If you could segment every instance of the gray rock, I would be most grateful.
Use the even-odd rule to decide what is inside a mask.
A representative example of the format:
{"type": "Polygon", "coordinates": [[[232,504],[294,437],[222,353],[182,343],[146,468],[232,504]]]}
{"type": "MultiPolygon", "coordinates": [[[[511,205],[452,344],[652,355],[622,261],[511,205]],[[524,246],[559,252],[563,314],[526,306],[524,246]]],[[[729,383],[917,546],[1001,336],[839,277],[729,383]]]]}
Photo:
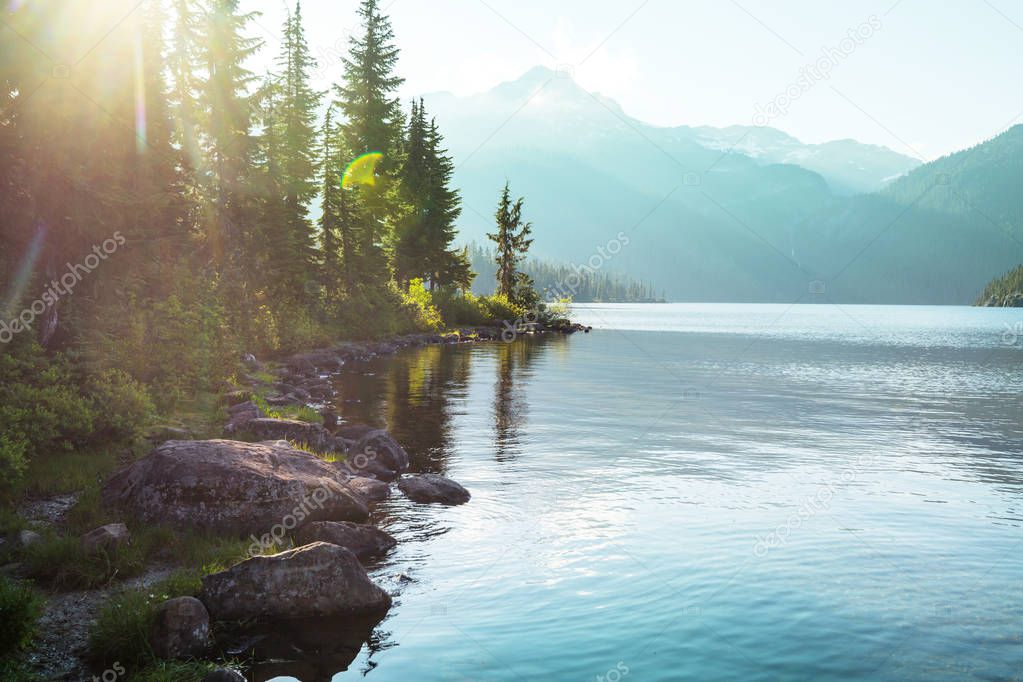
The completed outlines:
{"type": "Polygon", "coordinates": [[[340,546],[322,542],[317,542],[274,555],[252,557],[226,570],[203,578],[202,600],[214,621],[233,621],[255,619],[272,621],[299,618],[374,615],[383,616],[391,604],[390,595],[370,580],[354,553],[340,546]]]}
{"type": "Polygon", "coordinates": [[[119,506],[145,521],[229,533],[262,535],[285,521],[331,520],[363,521],[368,515],[367,507],[345,484],[335,467],[310,454],[283,443],[248,443],[226,440],[168,441],[148,455],[116,473],[102,489],[104,504],[119,506]]]}
{"type": "Polygon", "coordinates": [[[150,644],[156,656],[162,659],[174,659],[198,657],[207,649],[210,636],[210,621],[208,612],[202,602],[193,597],[185,596],[165,601],[157,607],[150,635],[150,644]]]}
{"type": "Polygon", "coordinates": [[[242,430],[246,424],[254,419],[261,418],[266,416],[261,408],[251,401],[247,401],[235,405],[229,408],[228,411],[230,418],[224,429],[225,433],[232,434],[242,430]]]}
{"type": "Polygon", "coordinates": [[[81,539],[83,548],[87,553],[92,554],[103,552],[113,552],[130,542],[130,532],[124,523],[114,523],[99,527],[83,535],[81,539]]]}
{"type": "Polygon", "coordinates": [[[459,505],[468,502],[471,496],[468,490],[456,482],[440,475],[427,473],[402,478],[398,483],[398,488],[412,501],[420,503],[438,503],[448,505],[459,505]]]}
{"type": "Polygon", "coordinates": [[[366,433],[357,442],[354,447],[349,449],[346,459],[348,465],[356,475],[368,475],[384,480],[393,480],[409,469],[409,456],[402,446],[384,430],[378,429],[366,433]]]}
{"type": "Polygon", "coordinates": [[[306,445],[320,452],[327,452],[336,451],[338,446],[334,438],[322,425],[290,419],[256,418],[248,421],[236,432],[255,441],[274,440],[285,440],[306,445]]]}
{"type": "Polygon", "coordinates": [[[330,543],[349,549],[361,560],[384,554],[398,544],[391,535],[371,525],[346,522],[312,522],[304,525],[296,535],[296,540],[303,545],[319,541],[330,543]]]}

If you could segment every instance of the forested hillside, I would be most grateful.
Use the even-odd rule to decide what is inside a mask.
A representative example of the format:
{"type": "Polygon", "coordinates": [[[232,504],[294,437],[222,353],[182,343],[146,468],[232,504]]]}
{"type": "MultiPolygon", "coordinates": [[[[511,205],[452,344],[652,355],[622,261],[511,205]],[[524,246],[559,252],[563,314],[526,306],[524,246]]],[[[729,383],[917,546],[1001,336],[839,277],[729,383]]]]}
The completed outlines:
{"type": "MultiPolygon", "coordinates": [[[[419,100],[405,105],[397,99],[399,51],[393,31],[377,0],[362,0],[340,81],[327,93],[313,90],[309,75],[315,67],[304,32],[301,4],[297,2],[281,28],[282,43],[270,74],[248,72],[248,58],[265,46],[235,0],[111,1],[98,6],[62,0],[10,4],[0,40],[0,283],[0,477],[9,484],[31,459],[52,449],[81,447],[129,434],[153,412],[189,409],[201,396],[218,391],[237,370],[242,354],[271,355],[351,339],[515,319],[538,300],[523,288],[480,299],[468,292],[473,279],[466,253],[453,245],[461,205],[440,123],[419,100]],[[317,221],[311,211],[322,201],[317,221]]],[[[498,201],[501,184],[494,184],[491,205],[498,201]]]]}

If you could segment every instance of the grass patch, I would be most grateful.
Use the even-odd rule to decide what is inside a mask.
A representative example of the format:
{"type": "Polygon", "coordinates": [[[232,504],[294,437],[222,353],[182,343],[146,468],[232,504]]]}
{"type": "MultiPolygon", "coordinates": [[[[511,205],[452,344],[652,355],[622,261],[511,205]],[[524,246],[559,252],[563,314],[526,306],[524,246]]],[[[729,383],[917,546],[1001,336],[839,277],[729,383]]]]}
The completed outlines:
{"type": "Polygon", "coordinates": [[[249,545],[247,541],[233,537],[176,529],[165,526],[128,524],[132,539],[129,544],[114,551],[89,554],[82,547],[79,529],[90,529],[116,520],[73,510],[69,517],[76,513],[91,520],[71,533],[63,534],[47,533],[42,540],[24,549],[21,558],[27,574],[40,583],[54,589],[87,589],[106,585],[115,580],[130,578],[141,574],[149,563],[162,563],[177,566],[202,566],[210,572],[232,565],[246,556],[249,545]]]}
{"type": "Polygon", "coordinates": [[[158,605],[169,599],[182,596],[196,596],[201,586],[199,571],[180,571],[145,590],[126,590],[111,596],[101,609],[90,632],[89,646],[91,655],[100,666],[109,666],[119,662],[130,669],[136,669],[157,662],[150,645],[149,637],[158,605]]]}
{"type": "Polygon", "coordinates": [[[215,665],[205,662],[190,662],[186,663],[161,661],[156,658],[149,643],[149,636],[158,606],[166,600],[183,596],[197,596],[201,589],[201,577],[218,568],[206,567],[202,569],[187,569],[178,571],[147,589],[124,590],[113,595],[102,607],[90,631],[89,644],[90,656],[100,666],[110,666],[118,662],[134,672],[130,679],[159,681],[200,680],[215,665]]]}
{"type": "Polygon", "coordinates": [[[91,486],[96,488],[118,464],[118,457],[115,449],[110,447],[73,451],[57,451],[34,459],[30,462],[23,479],[16,488],[15,498],[36,497],[50,497],[77,491],[91,486]]]}
{"type": "Polygon", "coordinates": [[[316,409],[303,405],[295,405],[271,406],[267,403],[263,394],[254,393],[252,400],[269,418],[282,419],[290,419],[322,425],[323,421],[322,415],[316,409]]]}
{"type": "Polygon", "coordinates": [[[152,666],[138,671],[130,678],[135,682],[201,682],[207,673],[217,668],[215,664],[207,662],[178,662],[160,661],[152,666]]]}
{"type": "Polygon", "coordinates": [[[38,675],[31,671],[26,662],[13,656],[0,657],[0,680],[7,682],[42,682],[38,675]]]}
{"type": "Polygon", "coordinates": [[[37,620],[42,610],[42,600],[30,586],[0,575],[0,657],[6,657],[16,653],[28,645],[34,634],[37,620]]]}

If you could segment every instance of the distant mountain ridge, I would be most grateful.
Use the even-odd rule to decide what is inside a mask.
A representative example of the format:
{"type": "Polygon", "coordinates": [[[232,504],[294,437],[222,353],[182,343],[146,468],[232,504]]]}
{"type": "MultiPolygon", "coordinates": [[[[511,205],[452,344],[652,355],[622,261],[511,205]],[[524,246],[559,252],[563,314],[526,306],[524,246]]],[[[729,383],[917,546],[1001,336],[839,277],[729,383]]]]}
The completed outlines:
{"type": "Polygon", "coordinates": [[[993,275],[1023,260],[1018,226],[1023,215],[1015,188],[1023,178],[1019,150],[1021,127],[975,148],[925,165],[886,148],[844,140],[809,146],[773,128],[656,127],[631,118],[611,99],[587,92],[571,79],[539,67],[517,79],[470,98],[440,93],[425,96],[428,111],[437,117],[458,167],[455,178],[466,205],[460,225],[462,241],[484,243],[499,188],[510,179],[514,193],[526,196],[526,217],[535,222],[535,256],[552,261],[582,263],[619,230],[631,235],[631,243],[606,266],[664,290],[670,300],[740,301],[832,300],[842,302],[971,303],[993,275]]]}

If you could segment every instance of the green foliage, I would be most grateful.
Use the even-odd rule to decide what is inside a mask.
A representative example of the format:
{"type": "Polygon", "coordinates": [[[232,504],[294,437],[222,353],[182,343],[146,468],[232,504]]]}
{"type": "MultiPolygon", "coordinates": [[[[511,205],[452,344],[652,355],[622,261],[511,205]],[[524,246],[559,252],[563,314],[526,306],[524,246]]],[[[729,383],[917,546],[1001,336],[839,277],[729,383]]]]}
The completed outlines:
{"type": "Polygon", "coordinates": [[[415,277],[409,283],[407,292],[403,296],[405,305],[410,311],[419,328],[428,331],[441,331],[444,326],[444,321],[433,303],[431,295],[425,288],[421,279],[415,277]]]}
{"type": "MultiPolygon", "coordinates": [[[[535,289],[541,293],[546,300],[558,300],[566,297],[576,302],[662,302],[664,297],[656,292],[652,284],[643,283],[621,274],[604,269],[593,269],[586,265],[577,266],[543,260],[527,259],[520,269],[533,280],[535,289]]],[[[479,273],[473,285],[473,293],[482,294],[493,292],[496,269],[493,251],[475,244],[467,248],[471,269],[479,273]]]]}
{"type": "Polygon", "coordinates": [[[130,437],[147,421],[154,411],[154,406],[145,387],[124,371],[117,369],[107,369],[89,379],[87,390],[92,400],[95,413],[94,427],[96,434],[118,439],[130,437]]]}
{"type": "Polygon", "coordinates": [[[87,554],[82,546],[80,535],[100,525],[123,520],[112,515],[101,503],[97,484],[94,489],[87,492],[69,512],[66,521],[66,534],[45,533],[42,540],[25,548],[20,558],[28,575],[40,583],[55,589],[89,589],[105,585],[116,579],[124,579],[140,575],[148,564],[157,561],[174,565],[205,566],[215,570],[234,563],[245,556],[247,549],[245,541],[237,538],[154,525],[139,525],[128,519],[131,542],[115,551],[87,554]]]}
{"type": "Polygon", "coordinates": [[[212,670],[216,669],[217,665],[207,662],[158,661],[150,666],[135,672],[132,677],[133,682],[200,682],[212,670]]]}
{"type": "Polygon", "coordinates": [[[512,201],[509,183],[505,183],[495,215],[497,231],[486,236],[495,243],[495,255],[497,287],[497,293],[504,296],[517,303],[528,303],[522,297],[532,291],[531,281],[517,270],[519,264],[524,258],[533,241],[530,237],[532,225],[522,219],[523,198],[512,201]]]}
{"type": "Polygon", "coordinates": [[[1020,265],[1004,275],[991,281],[985,288],[983,292],[976,302],[977,305],[1003,306],[1011,306],[1016,307],[1023,306],[1023,265],[1020,265]]]}
{"type": "Polygon", "coordinates": [[[496,294],[489,296],[485,296],[479,297],[480,304],[489,320],[496,321],[512,321],[522,317],[526,314],[527,309],[515,302],[511,300],[508,296],[500,294],[496,294]]]}
{"type": "Polygon", "coordinates": [[[28,448],[27,441],[4,433],[0,438],[0,475],[5,482],[15,481],[21,477],[27,466],[27,459],[26,452],[28,448]]]}
{"type": "Polygon", "coordinates": [[[252,397],[253,401],[268,417],[278,419],[289,419],[307,422],[317,424],[322,424],[323,418],[321,414],[313,408],[303,405],[293,405],[271,406],[265,401],[265,396],[256,394],[252,397]]]}
{"type": "Polygon", "coordinates": [[[196,596],[201,585],[196,573],[191,570],[176,573],[147,589],[128,589],[112,595],[102,607],[90,632],[89,643],[90,654],[100,665],[109,666],[116,661],[121,663],[131,670],[157,662],[148,639],[155,618],[156,608],[166,600],[182,596],[196,596]]]}
{"type": "Polygon", "coordinates": [[[474,295],[470,292],[458,290],[452,287],[443,287],[432,291],[432,300],[434,305],[447,325],[469,325],[473,326],[484,325],[492,321],[483,305],[481,298],[474,295]]]}
{"type": "Polygon", "coordinates": [[[42,608],[41,599],[29,586],[16,582],[0,574],[0,657],[5,657],[24,647],[30,642],[35,631],[35,625],[42,608]]]}

